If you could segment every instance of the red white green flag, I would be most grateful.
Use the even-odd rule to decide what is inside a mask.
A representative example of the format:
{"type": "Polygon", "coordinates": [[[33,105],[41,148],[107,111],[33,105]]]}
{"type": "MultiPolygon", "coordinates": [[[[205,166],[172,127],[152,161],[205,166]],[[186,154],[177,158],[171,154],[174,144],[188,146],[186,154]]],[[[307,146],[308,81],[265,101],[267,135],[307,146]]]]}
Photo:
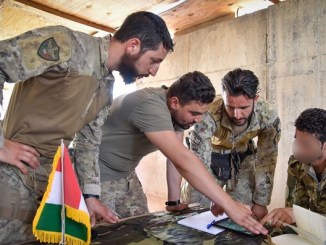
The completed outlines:
{"type": "Polygon", "coordinates": [[[90,221],[90,217],[84,200],[74,171],[72,165],[67,148],[66,148],[63,143],[59,147],[53,161],[53,168],[49,178],[47,189],[44,195],[33,222],[33,233],[37,239],[42,242],[78,245],[83,245],[90,244],[91,228],[90,221]]]}

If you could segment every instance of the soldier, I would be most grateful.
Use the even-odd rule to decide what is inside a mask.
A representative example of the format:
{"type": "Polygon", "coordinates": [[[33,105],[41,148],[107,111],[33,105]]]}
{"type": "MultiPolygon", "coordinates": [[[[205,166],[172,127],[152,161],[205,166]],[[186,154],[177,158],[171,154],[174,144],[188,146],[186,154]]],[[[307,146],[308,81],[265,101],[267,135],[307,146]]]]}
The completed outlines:
{"type": "MultiPolygon", "coordinates": [[[[94,163],[94,157],[92,153],[93,148],[87,149],[82,142],[84,138],[93,139],[82,132],[78,133],[74,142],[76,168],[80,178],[82,189],[89,185],[93,185],[93,192],[85,193],[94,197],[85,200],[99,206],[102,202],[123,217],[142,214],[148,212],[146,198],[139,181],[134,171],[142,157],[158,149],[174,163],[173,167],[200,191],[219,204],[224,208],[231,218],[253,232],[267,232],[258,222],[251,217],[250,209],[244,205],[233,201],[214,181],[197,157],[182,144],[183,138],[183,130],[187,129],[195,123],[201,121],[203,113],[207,111],[208,105],[215,98],[215,91],[209,79],[200,72],[192,72],[184,75],[167,89],[161,88],[147,88],[116,98],[110,110],[110,114],[102,129],[103,133],[98,161],[94,163]],[[100,173],[101,183],[98,181],[100,173]]],[[[166,204],[178,206],[179,200],[171,200],[166,204]]],[[[172,179],[176,176],[168,173],[168,177],[172,179]]],[[[97,138],[94,145],[101,140],[97,138]]]]}
{"type": "MultiPolygon", "coordinates": [[[[196,124],[191,134],[191,149],[201,160],[207,169],[218,183],[236,200],[249,205],[254,215],[259,219],[263,218],[267,213],[267,206],[270,202],[273,184],[273,179],[276,163],[278,151],[278,144],[280,137],[280,120],[275,110],[266,102],[262,100],[258,101],[258,92],[259,81],[252,71],[248,70],[235,69],[226,74],[222,80],[222,95],[217,97],[209,106],[209,110],[203,117],[202,122],[196,124]],[[257,148],[253,139],[258,138],[257,148]]],[[[183,202],[187,203],[194,202],[198,202],[209,207],[210,203],[208,198],[198,192],[186,181],[182,187],[181,195],[183,202]]],[[[212,211],[221,212],[219,205],[213,203],[212,211]]],[[[177,186],[178,182],[170,185],[177,186]]],[[[169,192],[174,191],[169,189],[169,192]]]]}
{"type": "Polygon", "coordinates": [[[267,222],[271,223],[273,226],[280,227],[284,223],[290,224],[295,222],[292,208],[293,204],[309,209],[314,212],[326,215],[326,110],[317,108],[312,108],[302,112],[295,122],[295,126],[296,128],[294,136],[295,140],[293,144],[293,154],[289,159],[286,199],[285,208],[279,208],[274,210],[264,217],[261,222],[263,224],[267,222]]]}
{"type": "MultiPolygon", "coordinates": [[[[155,76],[160,64],[164,59],[169,51],[173,51],[173,43],[164,21],[158,16],[148,12],[138,12],[128,16],[121,27],[113,37],[109,36],[98,38],[60,26],[47,27],[33,30],[13,38],[0,42],[0,83],[2,88],[4,82],[11,82],[16,83],[3,124],[0,149],[0,218],[0,244],[13,243],[27,239],[32,237],[31,228],[32,221],[47,184],[48,176],[51,170],[53,158],[60,143],[60,139],[64,139],[66,146],[72,141],[74,134],[80,130],[97,133],[111,103],[113,83],[112,70],[118,70],[126,83],[131,83],[137,78],[150,75],[155,76]]],[[[95,210],[89,207],[90,211],[99,215],[109,222],[116,222],[117,218],[108,209],[100,208],[95,210]]]]}

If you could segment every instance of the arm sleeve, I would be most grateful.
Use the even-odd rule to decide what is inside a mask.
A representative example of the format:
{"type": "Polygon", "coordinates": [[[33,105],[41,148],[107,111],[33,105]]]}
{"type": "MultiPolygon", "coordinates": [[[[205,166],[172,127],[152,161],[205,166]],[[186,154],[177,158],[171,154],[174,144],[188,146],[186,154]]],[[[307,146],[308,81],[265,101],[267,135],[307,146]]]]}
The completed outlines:
{"type": "Polygon", "coordinates": [[[255,183],[256,183],[253,197],[253,201],[257,204],[264,206],[266,206],[270,203],[273,186],[273,181],[275,169],[277,161],[278,149],[278,143],[280,139],[281,131],[280,119],[277,117],[272,124],[268,125],[263,129],[261,131],[258,136],[257,151],[257,161],[255,167],[255,183]]]}
{"type": "Polygon", "coordinates": [[[292,207],[293,205],[294,204],[309,209],[309,196],[306,189],[303,184],[301,179],[300,176],[301,171],[300,164],[296,164],[297,162],[296,160],[292,155],[289,160],[288,171],[287,170],[288,175],[287,180],[286,195],[285,206],[288,207],[292,207]]]}
{"type": "Polygon", "coordinates": [[[100,178],[100,171],[98,162],[99,150],[99,146],[101,142],[102,134],[101,127],[105,122],[108,116],[109,107],[105,107],[105,108],[101,110],[97,117],[92,121],[84,126],[75,136],[73,143],[74,151],[74,161],[76,170],[81,188],[83,193],[88,194],[101,195],[100,178]]]}
{"type": "Polygon", "coordinates": [[[205,113],[201,122],[195,124],[194,129],[191,133],[190,136],[190,148],[194,153],[202,162],[210,173],[212,173],[210,166],[211,162],[212,146],[211,142],[211,138],[213,135],[216,129],[216,124],[214,120],[209,113],[205,113]]]}

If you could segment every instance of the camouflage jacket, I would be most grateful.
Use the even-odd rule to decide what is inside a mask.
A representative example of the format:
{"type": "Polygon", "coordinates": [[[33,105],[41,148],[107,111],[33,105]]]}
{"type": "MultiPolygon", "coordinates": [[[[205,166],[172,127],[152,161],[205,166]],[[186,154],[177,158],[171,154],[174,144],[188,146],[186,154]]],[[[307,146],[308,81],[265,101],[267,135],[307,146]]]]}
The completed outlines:
{"type": "MultiPolygon", "coordinates": [[[[98,38],[80,32],[76,32],[62,26],[50,26],[29,31],[11,39],[0,41],[0,81],[1,93],[0,98],[2,102],[2,88],[5,82],[16,83],[10,105],[15,110],[8,110],[5,117],[10,123],[16,115],[17,109],[32,107],[24,115],[28,117],[39,116],[44,128],[40,133],[34,124],[25,126],[16,119],[15,123],[21,132],[12,135],[26,135],[27,129],[31,140],[39,135],[43,135],[44,141],[37,146],[32,145],[40,152],[42,152],[42,145],[48,145],[50,140],[46,138],[52,136],[54,130],[58,136],[58,147],[61,138],[65,139],[67,145],[73,138],[75,133],[82,128],[82,134],[86,137],[78,142],[84,146],[89,142],[87,137],[94,138],[99,129],[102,116],[107,112],[106,106],[109,106],[112,100],[113,76],[106,66],[110,41],[110,37],[98,38]],[[65,117],[55,111],[49,110],[47,114],[43,114],[45,106],[43,108],[42,115],[35,115],[40,111],[38,107],[33,108],[35,104],[22,100],[21,94],[31,97],[38,89],[36,99],[31,99],[39,105],[61,106],[61,110],[65,117]],[[39,90],[40,84],[44,84],[43,92],[39,90]],[[72,131],[65,128],[66,124],[73,129],[72,131]],[[76,117],[76,109],[80,112],[76,117]],[[27,106],[19,105],[26,102],[27,106]],[[27,115],[29,111],[33,116],[27,115]],[[55,119],[60,116],[60,121],[55,119]],[[39,133],[33,133],[35,129],[39,133]],[[54,126],[52,121],[57,122],[54,126]],[[57,97],[52,96],[54,92],[57,97]]],[[[7,122],[7,128],[10,129],[11,124],[7,122]]],[[[35,124],[41,124],[34,119],[35,124]]],[[[4,132],[6,137],[6,129],[4,132]]]]}
{"type": "Polygon", "coordinates": [[[253,202],[266,207],[270,202],[273,185],[273,180],[276,164],[278,152],[278,143],[280,139],[281,130],[280,125],[280,121],[276,111],[266,101],[260,101],[256,103],[254,111],[249,124],[245,131],[234,137],[231,125],[225,110],[223,100],[221,96],[217,96],[217,98],[210,104],[208,113],[204,114],[202,122],[196,124],[191,136],[191,148],[204,164],[208,170],[212,173],[210,168],[211,160],[211,154],[213,149],[220,150],[229,150],[234,149],[240,152],[246,152],[249,140],[258,137],[257,148],[257,156],[255,166],[255,179],[251,180],[255,182],[255,189],[253,195],[253,202]]]}
{"type": "Polygon", "coordinates": [[[305,208],[310,210],[321,214],[326,215],[326,168],[321,177],[321,181],[318,181],[316,174],[312,166],[304,164],[295,159],[292,155],[289,160],[287,186],[286,206],[291,208],[293,204],[298,205],[305,208]]]}

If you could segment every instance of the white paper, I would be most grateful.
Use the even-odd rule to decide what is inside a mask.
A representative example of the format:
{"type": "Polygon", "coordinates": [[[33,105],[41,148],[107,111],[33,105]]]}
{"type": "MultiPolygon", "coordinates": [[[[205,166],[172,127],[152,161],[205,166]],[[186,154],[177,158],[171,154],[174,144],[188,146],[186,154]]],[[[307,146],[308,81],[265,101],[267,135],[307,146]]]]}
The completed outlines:
{"type": "Polygon", "coordinates": [[[299,234],[299,236],[305,239],[306,240],[310,241],[310,243],[308,244],[321,245],[325,245],[326,243],[317,237],[313,235],[310,233],[291,225],[285,224],[288,226],[292,229],[299,234]]]}
{"type": "Polygon", "coordinates": [[[323,241],[326,241],[326,217],[296,205],[293,205],[293,211],[297,227],[300,229],[313,235],[319,239],[323,241]]]}
{"type": "Polygon", "coordinates": [[[300,235],[288,234],[282,235],[271,238],[273,242],[278,245],[298,244],[299,245],[303,244],[326,245],[326,217],[296,205],[293,205],[293,212],[297,227],[287,224],[282,224],[288,226],[300,235]]]}
{"type": "Polygon", "coordinates": [[[272,237],[272,242],[277,245],[310,245],[314,244],[297,235],[293,234],[283,234],[285,235],[281,235],[274,237],[272,237]]]}
{"type": "Polygon", "coordinates": [[[224,231],[224,229],[218,228],[214,226],[212,226],[208,229],[207,230],[207,225],[211,223],[213,220],[217,221],[229,217],[225,214],[217,217],[212,214],[211,211],[208,211],[195,215],[192,216],[178,221],[179,224],[183,225],[202,231],[215,235],[219,233],[224,231]]]}

